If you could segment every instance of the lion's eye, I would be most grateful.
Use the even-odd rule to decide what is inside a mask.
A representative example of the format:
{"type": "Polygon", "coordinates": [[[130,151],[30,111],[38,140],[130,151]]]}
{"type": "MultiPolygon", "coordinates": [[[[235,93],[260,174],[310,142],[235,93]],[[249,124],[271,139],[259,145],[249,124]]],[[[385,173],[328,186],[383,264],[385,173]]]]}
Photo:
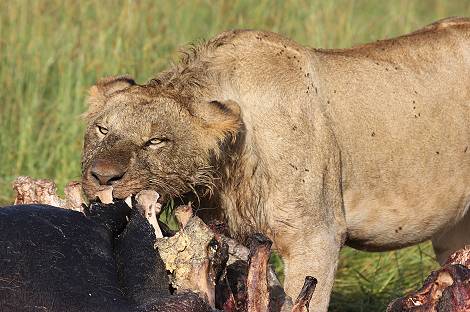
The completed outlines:
{"type": "Polygon", "coordinates": [[[149,140],[146,145],[150,148],[155,149],[156,149],[165,145],[168,140],[164,138],[153,138],[149,140]]]}
{"type": "Polygon", "coordinates": [[[98,125],[96,126],[97,128],[97,130],[100,134],[105,135],[110,131],[106,128],[102,126],[98,125]]]}

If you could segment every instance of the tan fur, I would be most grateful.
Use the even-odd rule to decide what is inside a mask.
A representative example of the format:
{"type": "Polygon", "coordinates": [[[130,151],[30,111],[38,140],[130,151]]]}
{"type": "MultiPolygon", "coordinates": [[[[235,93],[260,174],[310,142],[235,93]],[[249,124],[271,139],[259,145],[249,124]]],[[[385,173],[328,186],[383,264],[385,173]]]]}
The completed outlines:
{"type": "Polygon", "coordinates": [[[179,64],[160,74],[146,85],[136,85],[109,95],[98,105],[92,103],[95,114],[90,116],[84,152],[84,187],[90,197],[97,184],[89,175],[95,159],[113,159],[118,155],[129,164],[124,176],[114,184],[118,196],[126,196],[142,187],[150,187],[164,194],[178,195],[203,185],[214,191],[210,201],[202,202],[210,208],[220,207],[233,233],[242,238],[253,232],[262,231],[271,237],[284,259],[286,267],[286,290],[291,296],[300,290],[305,275],[314,275],[319,281],[311,306],[313,311],[326,311],[340,250],[344,243],[364,250],[385,250],[403,247],[433,238],[440,259],[469,240],[466,224],[470,192],[470,20],[462,17],[440,21],[405,36],[342,50],[309,49],[279,35],[261,31],[232,31],[223,33],[206,43],[192,48],[179,64]],[[144,153],[146,141],[160,123],[159,131],[181,132],[172,143],[155,154],[144,153]],[[107,123],[112,130],[103,138],[95,138],[95,123],[107,123]],[[127,159],[119,146],[129,146],[127,159]],[[138,166],[149,161],[150,165],[138,166]]]}

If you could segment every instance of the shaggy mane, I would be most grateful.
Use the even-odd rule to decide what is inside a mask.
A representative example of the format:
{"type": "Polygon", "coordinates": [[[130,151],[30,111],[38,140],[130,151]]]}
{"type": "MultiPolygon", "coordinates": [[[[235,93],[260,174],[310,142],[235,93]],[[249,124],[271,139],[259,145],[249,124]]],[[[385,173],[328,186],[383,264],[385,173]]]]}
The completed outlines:
{"type": "Polygon", "coordinates": [[[231,31],[222,34],[210,40],[191,44],[180,51],[181,55],[179,61],[168,69],[160,73],[154,78],[150,80],[147,84],[165,93],[171,91],[187,99],[193,99],[203,94],[205,89],[218,79],[217,73],[213,70],[216,65],[216,53],[219,48],[230,43],[233,38],[239,31],[231,31]]]}

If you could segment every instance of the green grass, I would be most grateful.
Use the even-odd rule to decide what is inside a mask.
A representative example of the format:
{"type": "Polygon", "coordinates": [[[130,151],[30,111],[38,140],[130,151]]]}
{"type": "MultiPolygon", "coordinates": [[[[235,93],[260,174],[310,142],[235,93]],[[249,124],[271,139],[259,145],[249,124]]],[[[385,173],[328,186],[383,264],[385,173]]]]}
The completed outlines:
{"type": "MultiPolygon", "coordinates": [[[[409,32],[440,18],[455,15],[470,15],[470,1],[398,1],[309,1],[305,0],[277,1],[136,1],[0,1],[0,204],[12,201],[11,182],[18,175],[53,178],[60,186],[70,180],[79,178],[83,125],[79,115],[85,111],[85,99],[87,90],[97,78],[120,73],[129,73],[143,83],[177,57],[178,47],[213,35],[223,30],[233,28],[258,28],[282,33],[306,45],[318,47],[345,47],[409,32]]],[[[390,253],[371,254],[345,249],[342,254],[341,263],[332,302],[332,311],[382,311],[389,299],[419,284],[435,265],[429,243],[421,246],[390,253]]]]}
{"type": "Polygon", "coordinates": [[[436,269],[438,265],[434,259],[434,255],[430,242],[420,245],[392,252],[374,253],[368,253],[355,250],[351,248],[345,248],[342,252],[332,300],[330,306],[330,311],[361,311],[365,312],[372,311],[383,311],[392,298],[396,298],[406,292],[419,288],[432,269],[436,269]]]}

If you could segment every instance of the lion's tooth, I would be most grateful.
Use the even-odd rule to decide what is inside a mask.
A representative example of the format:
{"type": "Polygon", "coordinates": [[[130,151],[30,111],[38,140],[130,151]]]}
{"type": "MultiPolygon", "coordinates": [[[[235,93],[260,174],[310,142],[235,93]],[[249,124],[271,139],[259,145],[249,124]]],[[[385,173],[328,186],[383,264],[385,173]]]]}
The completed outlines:
{"type": "Polygon", "coordinates": [[[95,196],[98,197],[103,204],[109,204],[113,203],[113,187],[111,186],[103,186],[100,190],[96,192],[95,196]]]}
{"type": "Polygon", "coordinates": [[[129,196],[128,197],[127,196],[125,200],[124,200],[127,205],[131,208],[132,208],[132,198],[133,197],[129,196]]]}
{"type": "Polygon", "coordinates": [[[162,209],[162,204],[161,204],[157,202],[155,204],[155,212],[157,216],[159,215],[162,209]]]}

